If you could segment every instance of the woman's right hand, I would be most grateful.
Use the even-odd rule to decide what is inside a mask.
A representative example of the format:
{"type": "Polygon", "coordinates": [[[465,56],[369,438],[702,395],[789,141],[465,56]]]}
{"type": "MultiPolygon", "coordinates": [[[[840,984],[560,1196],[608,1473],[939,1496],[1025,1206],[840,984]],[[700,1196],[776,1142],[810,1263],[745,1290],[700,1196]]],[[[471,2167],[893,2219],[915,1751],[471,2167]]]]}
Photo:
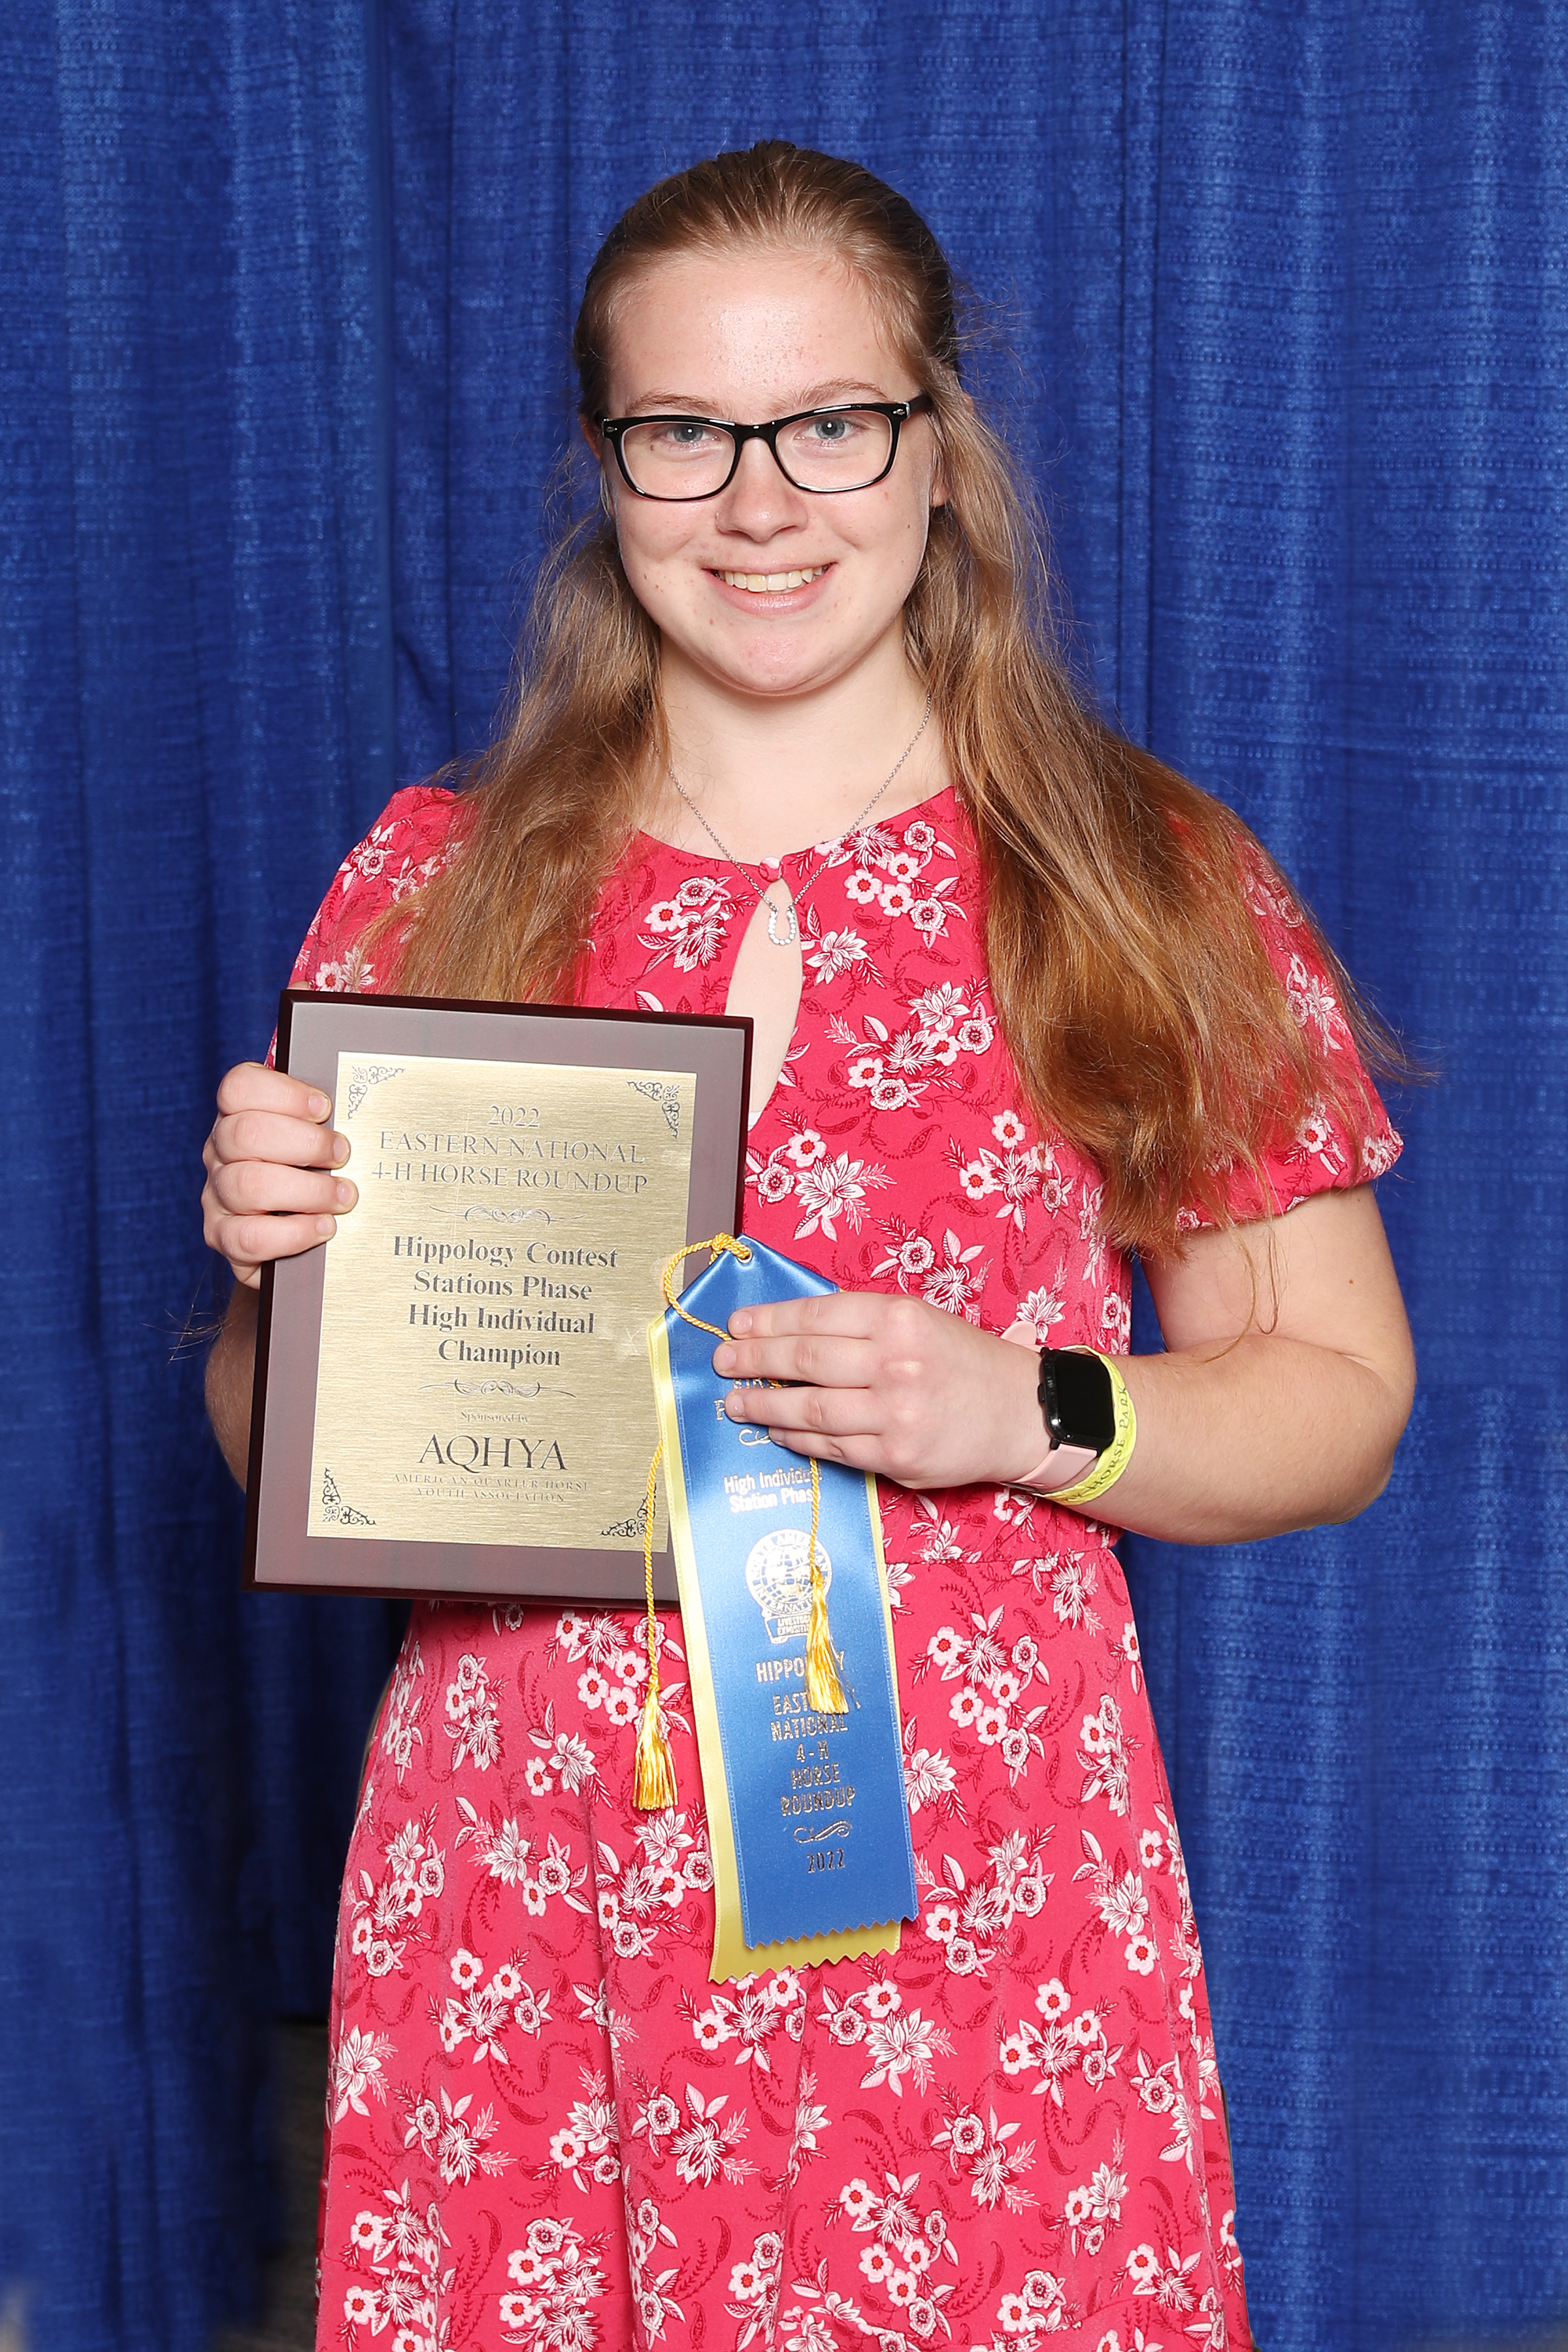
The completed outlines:
{"type": "Polygon", "coordinates": [[[326,1095],[288,1074],[251,1061],[231,1067],[217,1088],[217,1117],[202,1153],[207,1174],[202,1195],[205,1239],[228,1261],[237,1284],[256,1287],[263,1263],[302,1253],[328,1238],[336,1231],[336,1214],[353,1207],[358,1189],[338,1172],[350,1156],[349,1142],[331,1129],[331,1104],[326,1095]]]}

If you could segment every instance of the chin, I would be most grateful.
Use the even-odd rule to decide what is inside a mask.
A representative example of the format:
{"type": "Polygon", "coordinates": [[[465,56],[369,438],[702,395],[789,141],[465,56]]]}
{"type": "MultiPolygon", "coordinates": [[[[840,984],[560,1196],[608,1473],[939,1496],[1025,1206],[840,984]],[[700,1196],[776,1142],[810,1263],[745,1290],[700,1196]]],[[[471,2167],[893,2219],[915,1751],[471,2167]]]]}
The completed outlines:
{"type": "Polygon", "coordinates": [[[747,665],[710,670],[709,675],[732,690],[771,700],[805,697],[835,684],[853,665],[828,664],[803,666],[794,663],[774,667],[763,665],[747,665]]]}

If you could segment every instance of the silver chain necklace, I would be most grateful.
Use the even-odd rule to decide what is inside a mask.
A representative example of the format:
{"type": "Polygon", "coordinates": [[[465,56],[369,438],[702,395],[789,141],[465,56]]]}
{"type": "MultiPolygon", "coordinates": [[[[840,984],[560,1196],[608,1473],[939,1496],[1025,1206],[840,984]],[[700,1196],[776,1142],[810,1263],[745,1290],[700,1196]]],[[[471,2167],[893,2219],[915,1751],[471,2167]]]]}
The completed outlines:
{"type": "MultiPolygon", "coordinates": [[[[822,868],[804,878],[800,888],[791,894],[791,904],[783,909],[755,883],[746,866],[731,853],[669,766],[666,770],[677,793],[723,856],[746,883],[758,901],[767,911],[767,935],[772,945],[793,948],[801,942],[795,910],[821,876],[822,868]],[[781,930],[776,926],[781,923],[788,927],[781,930]]],[[[886,793],[921,738],[932,711],[929,696],[921,723],[900,756],[858,814],[837,838],[842,839],[858,832],[886,793]]]]}

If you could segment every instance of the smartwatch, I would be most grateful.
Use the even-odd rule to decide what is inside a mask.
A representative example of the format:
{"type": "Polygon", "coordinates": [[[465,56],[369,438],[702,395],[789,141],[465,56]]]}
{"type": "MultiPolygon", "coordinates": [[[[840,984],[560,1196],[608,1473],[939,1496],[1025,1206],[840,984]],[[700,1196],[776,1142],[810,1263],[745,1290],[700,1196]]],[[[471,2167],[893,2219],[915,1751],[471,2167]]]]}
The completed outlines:
{"type": "Polygon", "coordinates": [[[1110,1447],[1116,1433],[1115,1393],[1111,1375],[1104,1360],[1093,1351],[1042,1349],[1039,1356],[1040,1369],[1037,1392],[1053,1453],[1060,1446],[1086,1448],[1100,1455],[1110,1447]]]}

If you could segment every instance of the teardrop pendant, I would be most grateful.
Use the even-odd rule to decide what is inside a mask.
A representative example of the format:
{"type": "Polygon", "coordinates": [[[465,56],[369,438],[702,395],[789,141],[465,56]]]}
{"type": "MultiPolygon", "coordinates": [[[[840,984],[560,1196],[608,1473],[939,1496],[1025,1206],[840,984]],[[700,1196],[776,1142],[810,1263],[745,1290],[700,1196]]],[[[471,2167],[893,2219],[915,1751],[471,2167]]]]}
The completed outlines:
{"type": "Polygon", "coordinates": [[[763,899],[768,908],[767,932],[770,942],[775,946],[792,947],[799,944],[800,935],[793,900],[785,907],[781,908],[768,897],[763,899]],[[781,918],[787,927],[782,933],[774,926],[781,918]]]}

